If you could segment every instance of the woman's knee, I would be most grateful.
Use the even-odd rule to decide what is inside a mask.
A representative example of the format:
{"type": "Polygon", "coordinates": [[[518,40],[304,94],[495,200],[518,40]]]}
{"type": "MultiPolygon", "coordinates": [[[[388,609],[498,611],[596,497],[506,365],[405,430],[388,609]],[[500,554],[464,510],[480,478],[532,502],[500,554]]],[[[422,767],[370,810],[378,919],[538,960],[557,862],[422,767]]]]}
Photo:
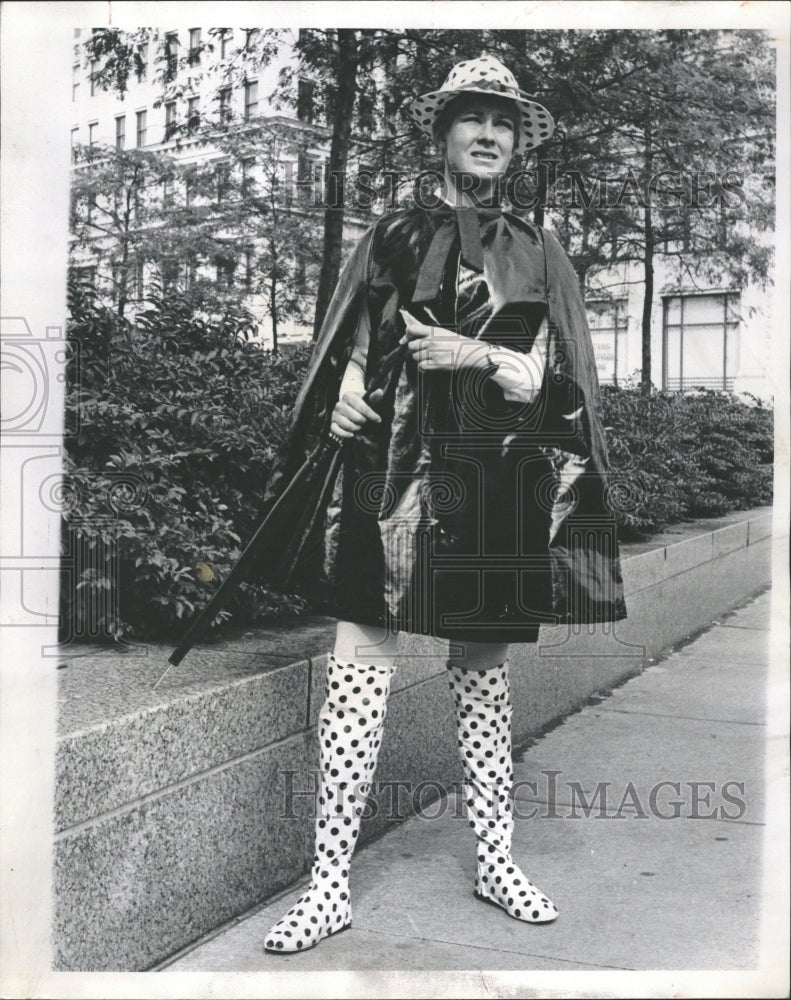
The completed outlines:
{"type": "Polygon", "coordinates": [[[448,659],[448,666],[477,671],[484,671],[504,663],[507,658],[509,647],[507,643],[476,643],[468,642],[457,645],[448,659]]]}
{"type": "Polygon", "coordinates": [[[334,654],[337,659],[358,664],[369,664],[378,666],[393,665],[397,654],[397,636],[381,627],[339,620],[337,626],[334,654]]]}

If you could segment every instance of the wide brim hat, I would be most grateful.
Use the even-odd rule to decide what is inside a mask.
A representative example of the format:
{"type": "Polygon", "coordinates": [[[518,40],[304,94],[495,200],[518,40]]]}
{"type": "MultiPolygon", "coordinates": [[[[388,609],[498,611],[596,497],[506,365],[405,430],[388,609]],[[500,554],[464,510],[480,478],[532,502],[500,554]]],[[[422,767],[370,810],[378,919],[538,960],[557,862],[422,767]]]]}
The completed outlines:
{"type": "Polygon", "coordinates": [[[553,134],[555,123],[548,110],[519,88],[515,76],[498,60],[486,53],[477,58],[460,62],[453,67],[439,90],[424,94],[414,99],[409,106],[408,112],[420,130],[433,137],[434,125],[438,116],[447,103],[461,93],[476,93],[507,98],[514,101],[521,116],[520,135],[514,149],[515,154],[540,146],[553,134]]]}

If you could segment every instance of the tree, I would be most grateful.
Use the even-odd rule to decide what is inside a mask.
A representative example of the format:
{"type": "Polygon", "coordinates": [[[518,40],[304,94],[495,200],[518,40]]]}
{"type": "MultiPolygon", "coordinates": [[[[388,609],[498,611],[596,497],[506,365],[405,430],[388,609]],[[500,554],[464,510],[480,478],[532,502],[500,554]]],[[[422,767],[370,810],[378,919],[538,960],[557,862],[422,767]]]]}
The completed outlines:
{"type": "Polygon", "coordinates": [[[556,216],[561,236],[584,284],[586,278],[621,263],[638,263],[642,268],[644,291],[642,318],[642,389],[651,392],[651,314],[654,292],[654,264],[657,257],[674,261],[679,279],[684,276],[695,284],[729,281],[739,287],[751,280],[768,281],[771,253],[763,236],[772,227],[772,178],[766,174],[774,154],[773,61],[760,32],[670,31],[607,31],[575,36],[572,48],[560,44],[558,50],[574,61],[559,68],[567,73],[564,110],[557,113],[558,178],[562,203],[556,216]]]}
{"type": "Polygon", "coordinates": [[[281,122],[260,120],[236,124],[230,119],[212,128],[212,142],[223,152],[215,158],[192,166],[188,174],[193,193],[192,203],[184,209],[180,221],[183,228],[191,228],[193,243],[204,260],[215,261],[220,295],[234,292],[253,299],[272,322],[273,350],[277,351],[280,324],[289,317],[305,323],[315,294],[319,257],[321,219],[315,207],[312,188],[293,184],[293,166],[305,158],[310,138],[281,122]]]}
{"type": "Polygon", "coordinates": [[[166,189],[175,185],[181,171],[172,157],[139,149],[123,150],[107,147],[83,147],[75,148],[76,168],[72,179],[71,246],[70,258],[73,267],[92,265],[99,262],[110,265],[111,298],[118,317],[124,321],[132,289],[146,263],[163,258],[162,202],[166,189]]]}

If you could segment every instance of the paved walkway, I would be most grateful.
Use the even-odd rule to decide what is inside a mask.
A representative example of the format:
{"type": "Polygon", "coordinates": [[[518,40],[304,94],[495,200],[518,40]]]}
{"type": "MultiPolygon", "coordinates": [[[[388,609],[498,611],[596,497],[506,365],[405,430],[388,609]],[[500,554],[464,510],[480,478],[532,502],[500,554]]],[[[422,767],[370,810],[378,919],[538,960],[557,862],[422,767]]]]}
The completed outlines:
{"type": "Polygon", "coordinates": [[[590,704],[536,741],[516,762],[516,825],[514,854],[527,873],[556,903],[561,915],[553,925],[524,925],[473,897],[474,858],[472,832],[455,814],[455,802],[436,803],[425,811],[434,818],[415,817],[357,853],[352,871],[354,928],[303,954],[271,956],[262,949],[265,933],[305,888],[303,882],[176,959],[167,971],[266,972],[337,970],[588,970],[750,970],[758,966],[761,929],[761,855],[765,821],[764,774],[770,593],[766,593],[594,704],[590,704]]]}

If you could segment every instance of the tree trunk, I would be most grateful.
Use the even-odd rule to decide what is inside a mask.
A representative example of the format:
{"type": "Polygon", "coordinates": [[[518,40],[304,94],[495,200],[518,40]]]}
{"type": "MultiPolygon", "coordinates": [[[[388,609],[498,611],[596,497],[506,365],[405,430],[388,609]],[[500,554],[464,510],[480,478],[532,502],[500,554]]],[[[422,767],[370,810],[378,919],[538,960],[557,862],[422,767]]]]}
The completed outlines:
{"type": "MultiPolygon", "coordinates": [[[[652,363],[651,340],[651,322],[654,285],[654,270],[653,266],[654,244],[653,222],[650,196],[645,198],[644,221],[644,297],[642,315],[641,391],[644,396],[651,396],[651,373],[652,363]]],[[[645,131],[645,178],[651,178],[652,158],[650,126],[645,131]]]]}
{"type": "Polygon", "coordinates": [[[276,268],[273,267],[270,273],[269,294],[270,302],[269,309],[272,322],[273,354],[278,354],[278,323],[277,300],[276,277],[276,268]]]}
{"type": "Polygon", "coordinates": [[[337,29],[336,95],[333,120],[333,128],[329,162],[329,173],[325,184],[326,205],[324,219],[323,252],[314,319],[314,340],[316,340],[340,272],[344,218],[343,189],[339,187],[345,174],[347,164],[359,58],[357,33],[350,29],[337,29]]]}
{"type": "Polygon", "coordinates": [[[125,311],[128,300],[128,274],[130,242],[132,189],[130,187],[126,193],[126,204],[122,221],[122,233],[121,237],[122,253],[119,270],[120,280],[120,285],[118,296],[117,314],[123,322],[125,315],[125,311]]]}

